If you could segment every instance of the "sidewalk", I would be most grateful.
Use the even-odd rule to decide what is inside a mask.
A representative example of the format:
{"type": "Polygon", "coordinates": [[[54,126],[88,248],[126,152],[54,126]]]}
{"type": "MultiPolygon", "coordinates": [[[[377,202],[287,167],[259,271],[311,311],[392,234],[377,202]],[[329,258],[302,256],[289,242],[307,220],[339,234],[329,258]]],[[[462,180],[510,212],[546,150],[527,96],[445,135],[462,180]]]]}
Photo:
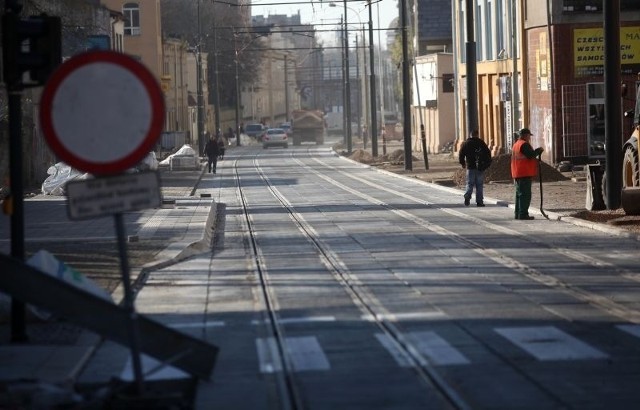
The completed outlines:
{"type": "MultiPolygon", "coordinates": [[[[560,173],[566,178],[558,181],[543,182],[541,191],[538,180],[534,181],[532,188],[532,199],[529,211],[537,218],[543,218],[541,209],[553,220],[558,220],[615,235],[630,237],[640,240],[640,216],[626,216],[622,210],[588,211],[586,207],[587,182],[585,171],[579,168],[575,171],[560,173]]],[[[460,200],[462,204],[464,187],[455,185],[453,175],[462,171],[455,153],[428,154],[429,170],[426,169],[422,152],[413,152],[412,170],[405,170],[403,154],[396,162],[393,152],[404,148],[403,143],[399,141],[387,142],[386,152],[389,159],[384,159],[381,142],[377,153],[384,160],[372,166],[379,170],[442,185],[442,189],[449,189],[460,194],[460,200]]],[[[499,181],[485,181],[484,188],[485,202],[502,205],[513,208],[515,193],[512,180],[507,179],[499,181]]],[[[357,161],[357,150],[363,150],[362,140],[354,140],[351,159],[357,161]]],[[[365,152],[371,153],[371,147],[369,143],[365,152]]],[[[502,174],[508,175],[509,170],[503,170],[502,174]]],[[[340,153],[344,149],[340,147],[335,150],[340,153]]],[[[546,163],[547,168],[552,166],[546,163]]]]}
{"type": "MultiPolygon", "coordinates": [[[[213,189],[194,189],[203,176],[203,170],[191,171],[161,172],[161,187],[164,205],[160,208],[124,214],[125,228],[132,248],[136,241],[153,240],[160,245],[157,249],[144,249],[149,254],[138,260],[152,260],[143,267],[130,263],[132,280],[141,272],[163,266],[201,251],[202,243],[210,240],[211,224],[216,216],[211,214],[215,208],[211,193],[213,189]]],[[[66,322],[40,322],[29,316],[27,322],[28,344],[10,344],[10,324],[7,317],[0,318],[0,408],[4,408],[3,393],[11,386],[36,390],[49,383],[60,386],[71,387],[82,368],[100,341],[100,337],[66,322]],[[29,386],[29,382],[38,382],[40,387],[35,384],[29,386]]],[[[117,246],[113,218],[107,217],[84,221],[68,221],[65,197],[36,196],[25,201],[25,247],[30,250],[33,244],[63,249],[66,242],[71,248],[80,242],[91,243],[112,243],[114,252],[117,246]]],[[[4,214],[0,218],[0,252],[10,254],[10,218],[4,214]]],[[[123,294],[117,289],[113,296],[117,303],[123,294]]],[[[69,263],[65,258],[66,254],[58,257],[69,263]]],[[[117,265],[108,268],[118,270],[117,265]]]]}

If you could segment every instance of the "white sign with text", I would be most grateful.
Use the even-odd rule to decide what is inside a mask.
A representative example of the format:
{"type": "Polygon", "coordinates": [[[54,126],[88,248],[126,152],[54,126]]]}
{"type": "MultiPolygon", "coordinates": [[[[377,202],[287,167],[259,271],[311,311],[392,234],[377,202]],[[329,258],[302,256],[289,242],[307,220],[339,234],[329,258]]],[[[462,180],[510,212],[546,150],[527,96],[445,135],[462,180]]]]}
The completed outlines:
{"type": "Polygon", "coordinates": [[[157,207],[161,205],[159,177],[157,172],[150,171],[137,173],[123,174],[112,177],[105,177],[69,182],[66,186],[69,218],[73,220],[85,219],[157,207]]]}

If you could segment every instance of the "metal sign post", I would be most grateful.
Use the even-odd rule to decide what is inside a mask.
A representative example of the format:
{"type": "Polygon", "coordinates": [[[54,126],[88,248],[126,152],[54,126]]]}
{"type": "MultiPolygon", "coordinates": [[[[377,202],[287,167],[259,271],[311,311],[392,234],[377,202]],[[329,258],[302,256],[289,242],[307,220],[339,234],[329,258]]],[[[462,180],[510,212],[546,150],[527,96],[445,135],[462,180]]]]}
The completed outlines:
{"type": "Polygon", "coordinates": [[[122,279],[124,287],[124,306],[126,313],[126,325],[132,357],[137,393],[144,394],[144,384],[140,354],[140,337],[130,280],[123,212],[159,205],[160,199],[158,177],[128,175],[110,176],[120,174],[138,163],[151,151],[161,132],[164,120],[164,106],[161,88],[151,73],[142,64],[123,54],[106,51],[94,51],[75,56],[63,64],[53,75],[43,91],[40,120],[44,134],[50,147],[61,159],[74,168],[94,174],[98,178],[68,185],[68,209],[70,217],[77,219],[113,214],[118,241],[122,279]]]}

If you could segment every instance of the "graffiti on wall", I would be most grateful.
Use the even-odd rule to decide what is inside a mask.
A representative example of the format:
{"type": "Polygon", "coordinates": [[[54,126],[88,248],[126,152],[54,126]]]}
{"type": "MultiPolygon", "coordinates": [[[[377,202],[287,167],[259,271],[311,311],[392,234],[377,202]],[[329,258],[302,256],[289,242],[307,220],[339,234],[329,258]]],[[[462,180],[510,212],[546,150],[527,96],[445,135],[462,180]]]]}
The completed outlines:
{"type": "Polygon", "coordinates": [[[531,121],[530,128],[533,134],[531,143],[534,148],[539,147],[543,147],[546,153],[551,153],[553,137],[552,132],[552,110],[548,108],[533,106],[531,113],[531,121]]]}

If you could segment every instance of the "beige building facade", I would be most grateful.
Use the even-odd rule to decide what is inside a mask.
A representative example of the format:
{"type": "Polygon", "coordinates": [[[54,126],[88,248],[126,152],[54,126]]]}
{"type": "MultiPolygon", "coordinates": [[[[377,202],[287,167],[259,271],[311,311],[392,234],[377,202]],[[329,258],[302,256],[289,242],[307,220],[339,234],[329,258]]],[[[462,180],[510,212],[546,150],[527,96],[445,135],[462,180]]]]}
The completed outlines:
{"type": "Polygon", "coordinates": [[[140,0],[136,1],[118,0],[102,0],[103,4],[113,10],[122,12],[125,20],[124,31],[124,52],[130,55],[140,61],[159,79],[162,74],[163,61],[162,56],[163,51],[162,40],[161,15],[160,0],[140,0]]]}
{"type": "Polygon", "coordinates": [[[456,136],[455,129],[455,101],[453,81],[453,55],[449,53],[434,53],[416,58],[416,63],[413,88],[412,117],[413,151],[423,152],[421,137],[421,126],[424,125],[425,131],[425,144],[428,153],[438,153],[448,144],[454,141],[456,136]]]}
{"type": "Polygon", "coordinates": [[[187,68],[188,54],[187,44],[181,40],[171,39],[166,39],[163,44],[163,62],[161,82],[165,97],[165,131],[180,132],[189,130],[188,101],[188,72],[187,68]]]}
{"type": "MultiPolygon", "coordinates": [[[[178,147],[184,143],[192,144],[194,148],[198,149],[197,114],[197,107],[195,103],[190,104],[190,97],[197,103],[197,84],[196,57],[186,42],[178,39],[163,38],[162,29],[160,0],[102,0],[104,5],[113,11],[121,13],[123,21],[122,51],[144,64],[158,79],[165,97],[165,124],[161,143],[163,147],[178,147]]],[[[208,96],[206,54],[203,54],[203,99],[206,103],[208,96]]],[[[205,118],[213,119],[213,115],[207,115],[213,109],[204,106],[205,118]]],[[[204,132],[211,132],[212,126],[206,122],[204,132]]]]}

